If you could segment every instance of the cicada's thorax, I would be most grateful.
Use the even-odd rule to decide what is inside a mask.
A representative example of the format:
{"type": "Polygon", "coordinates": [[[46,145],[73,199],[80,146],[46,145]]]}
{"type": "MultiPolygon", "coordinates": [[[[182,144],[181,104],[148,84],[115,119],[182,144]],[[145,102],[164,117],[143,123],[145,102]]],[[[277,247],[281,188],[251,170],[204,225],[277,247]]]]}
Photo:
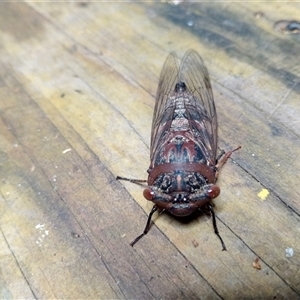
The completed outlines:
{"type": "Polygon", "coordinates": [[[183,216],[190,214],[208,202],[219,194],[219,189],[214,187],[216,170],[214,163],[207,160],[197,133],[196,126],[192,126],[193,122],[201,122],[201,120],[191,119],[191,115],[189,112],[189,94],[184,92],[172,97],[168,100],[173,108],[173,118],[165,123],[165,130],[148,171],[149,174],[148,181],[149,188],[144,191],[145,198],[152,201],[159,207],[167,210],[174,215],[183,216]]]}

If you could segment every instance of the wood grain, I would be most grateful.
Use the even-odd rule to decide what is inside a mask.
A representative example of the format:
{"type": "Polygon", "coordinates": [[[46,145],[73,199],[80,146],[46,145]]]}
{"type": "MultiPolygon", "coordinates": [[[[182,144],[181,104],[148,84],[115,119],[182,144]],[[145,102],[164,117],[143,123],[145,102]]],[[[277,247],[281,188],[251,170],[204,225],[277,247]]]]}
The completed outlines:
{"type": "Polygon", "coordinates": [[[280,20],[298,20],[299,3],[175,3],[118,2],[114,3],[79,2],[54,4],[43,2],[0,3],[0,116],[0,161],[1,183],[0,210],[1,298],[146,299],[300,299],[300,216],[299,162],[300,152],[300,101],[299,35],[274,31],[273,24],[280,20]],[[215,202],[219,230],[229,251],[223,253],[218,238],[214,235],[210,217],[203,215],[186,223],[166,214],[156,215],[150,232],[133,248],[128,245],[143,229],[152,205],[142,197],[142,188],[128,182],[115,181],[115,175],[146,179],[149,157],[150,132],[154,101],[160,71],[169,52],[174,50],[181,57],[191,47],[201,54],[210,72],[219,120],[219,148],[229,150],[239,145],[243,146],[223,168],[218,183],[222,192],[215,202]],[[295,255],[286,258],[285,250],[292,247],[295,255]],[[253,268],[253,263],[258,256],[261,270],[253,268]],[[270,194],[264,199],[258,194],[265,189],[270,194]]]}

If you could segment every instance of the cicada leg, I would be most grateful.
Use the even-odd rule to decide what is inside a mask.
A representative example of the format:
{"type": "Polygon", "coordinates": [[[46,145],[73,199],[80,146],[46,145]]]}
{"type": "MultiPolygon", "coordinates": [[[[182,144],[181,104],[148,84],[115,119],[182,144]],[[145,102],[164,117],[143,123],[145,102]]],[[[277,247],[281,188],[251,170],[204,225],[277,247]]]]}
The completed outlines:
{"type": "MultiPolygon", "coordinates": [[[[147,234],[150,229],[151,225],[151,219],[154,213],[157,209],[156,205],[154,205],[148,217],[148,219],[144,230],[143,233],[133,240],[130,244],[133,247],[143,236],[147,234]]],[[[147,180],[133,179],[128,178],[124,177],[117,176],[116,179],[119,180],[124,180],[140,185],[145,186],[145,184],[143,184],[147,182],[147,180]]]]}
{"type": "Polygon", "coordinates": [[[223,149],[219,155],[216,160],[217,164],[216,167],[217,171],[216,174],[216,178],[218,177],[219,171],[226,162],[230,157],[232,153],[240,149],[242,147],[240,146],[226,153],[225,152],[223,149]],[[221,160],[221,158],[224,154],[224,156],[221,160]]]}
{"type": "Polygon", "coordinates": [[[211,204],[208,204],[208,207],[211,213],[212,217],[213,225],[215,234],[217,235],[221,242],[222,247],[222,251],[227,251],[225,244],[222,239],[219,233],[217,226],[216,219],[215,215],[214,210],[211,204]]]}
{"type": "Polygon", "coordinates": [[[142,184],[147,182],[147,180],[134,179],[118,176],[117,175],[116,180],[123,180],[127,181],[140,185],[144,186],[144,184],[142,184]]]}
{"type": "Polygon", "coordinates": [[[154,205],[148,217],[148,219],[144,230],[143,233],[133,240],[133,241],[129,244],[133,247],[143,236],[147,234],[150,229],[151,225],[151,220],[152,216],[157,209],[156,205],[154,205]]]}

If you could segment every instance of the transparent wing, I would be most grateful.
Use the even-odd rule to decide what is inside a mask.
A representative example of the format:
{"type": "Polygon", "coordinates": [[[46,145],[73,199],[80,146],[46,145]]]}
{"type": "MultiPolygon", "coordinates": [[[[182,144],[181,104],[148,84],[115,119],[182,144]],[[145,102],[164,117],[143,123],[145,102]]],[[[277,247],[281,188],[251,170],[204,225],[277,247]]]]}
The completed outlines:
{"type": "Polygon", "coordinates": [[[172,119],[172,109],[167,109],[167,104],[170,97],[174,92],[175,86],[179,79],[179,66],[177,60],[176,54],[172,51],[167,58],[165,62],[162,70],[160,76],[158,88],[156,96],[156,100],[153,117],[152,125],[150,154],[151,160],[161,138],[168,126],[169,126],[172,119]]]}
{"type": "Polygon", "coordinates": [[[217,120],[216,111],[210,81],[208,72],[203,61],[197,52],[193,50],[189,50],[184,56],[179,67],[175,53],[170,53],[163,67],[160,77],[155,106],[152,125],[150,157],[152,164],[156,151],[160,144],[168,134],[174,115],[176,96],[175,87],[177,83],[182,82],[186,85],[186,97],[185,107],[187,116],[189,123],[190,130],[196,138],[203,153],[211,163],[215,164],[217,145],[217,120]]]}
{"type": "Polygon", "coordinates": [[[199,137],[204,144],[207,154],[214,161],[216,157],[217,145],[217,117],[213,95],[209,75],[203,60],[197,52],[193,50],[188,50],[181,61],[179,75],[179,80],[185,83],[189,92],[193,95],[195,109],[189,112],[191,113],[193,119],[198,121],[195,129],[199,132],[200,136],[199,137]]]}

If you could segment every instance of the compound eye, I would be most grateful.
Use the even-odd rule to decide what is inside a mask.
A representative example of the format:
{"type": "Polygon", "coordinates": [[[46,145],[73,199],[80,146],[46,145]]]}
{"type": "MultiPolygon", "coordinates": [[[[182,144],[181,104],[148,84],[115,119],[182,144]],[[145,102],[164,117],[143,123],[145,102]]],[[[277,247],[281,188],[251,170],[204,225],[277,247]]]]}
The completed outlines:
{"type": "Polygon", "coordinates": [[[144,188],[143,195],[145,198],[146,199],[151,201],[153,199],[154,193],[151,189],[147,188],[145,190],[144,188]]]}
{"type": "Polygon", "coordinates": [[[218,186],[214,185],[207,191],[209,197],[212,199],[217,197],[220,193],[220,188],[218,186]]]}

